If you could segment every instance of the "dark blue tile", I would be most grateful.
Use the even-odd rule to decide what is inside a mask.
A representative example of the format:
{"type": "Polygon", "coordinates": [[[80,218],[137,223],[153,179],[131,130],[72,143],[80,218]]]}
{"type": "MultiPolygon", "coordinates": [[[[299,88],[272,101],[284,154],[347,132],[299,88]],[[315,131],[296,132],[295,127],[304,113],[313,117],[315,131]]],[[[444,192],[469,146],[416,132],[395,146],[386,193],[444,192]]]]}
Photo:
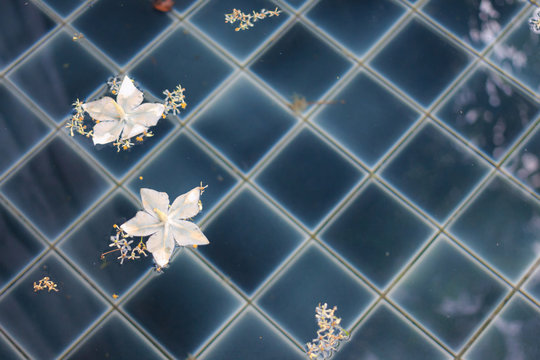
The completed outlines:
{"type": "Polygon", "coordinates": [[[483,162],[472,153],[467,151],[459,144],[444,134],[432,125],[427,125],[412,139],[390,163],[388,167],[384,169],[383,176],[413,201],[438,221],[444,220],[472,189],[488,170],[483,162]]]}
{"type": "Polygon", "coordinates": [[[223,0],[208,2],[198,10],[189,20],[216,42],[228,51],[239,60],[243,61],[257,48],[277,30],[288,18],[288,14],[282,11],[279,16],[268,17],[264,19],[253,22],[254,26],[247,30],[234,31],[239,25],[238,21],[233,24],[224,24],[225,14],[231,14],[234,8],[240,10],[247,14],[251,14],[255,11],[258,12],[262,9],[275,10],[276,4],[268,0],[223,0]]]}
{"type": "Polygon", "coordinates": [[[9,0],[3,0],[0,4],[0,69],[12,61],[52,29],[55,25],[54,21],[47,16],[36,6],[31,1],[9,0]]]}
{"type": "Polygon", "coordinates": [[[178,11],[181,12],[182,12],[186,11],[189,7],[198,2],[198,0],[175,0],[173,8],[178,11]]]}
{"type": "Polygon", "coordinates": [[[128,185],[138,197],[140,188],[145,187],[168,193],[169,197],[173,199],[199,185],[201,181],[208,187],[201,199],[203,206],[203,212],[212,208],[235,184],[237,180],[224,168],[222,164],[211,157],[188,136],[182,133],[143,169],[135,173],[128,185]]]}
{"type": "Polygon", "coordinates": [[[496,160],[500,159],[534,119],[539,110],[539,104],[526,96],[498,74],[481,66],[456,92],[436,114],[444,121],[486,154],[496,160]]]}
{"type": "Polygon", "coordinates": [[[232,67],[183,27],[179,27],[162,43],[145,57],[132,71],[133,76],[148,90],[159,98],[163,98],[162,92],[166,89],[172,90],[180,83],[185,89],[187,108],[181,114],[187,114],[209,95],[232,71],[232,67]]]}
{"type": "Polygon", "coordinates": [[[4,360],[17,360],[22,358],[22,357],[12,344],[10,344],[4,336],[0,336],[0,357],[4,360]]]}
{"type": "Polygon", "coordinates": [[[125,64],[147,44],[168,26],[172,21],[167,15],[152,8],[150,1],[146,0],[131,0],[127,2],[121,2],[101,0],[91,5],[73,24],[79,30],[83,33],[85,37],[99,47],[120,65],[125,64]],[[96,24],[107,24],[107,26],[96,26],[96,24]]]}
{"type": "Polygon", "coordinates": [[[41,48],[18,68],[9,77],[32,98],[45,111],[57,122],[64,120],[72,111],[72,103],[78,98],[82,100],[105,82],[110,72],[77,42],[73,41],[71,37],[65,32],[61,32],[45,46],[41,48]]]}
{"type": "Polygon", "coordinates": [[[385,359],[400,359],[404,358],[418,360],[426,360],[449,359],[448,354],[443,352],[438,346],[423,335],[396,312],[384,303],[381,304],[373,312],[351,335],[350,341],[342,343],[339,350],[332,359],[339,360],[362,360],[385,359]]]}
{"type": "Polygon", "coordinates": [[[536,301],[540,302],[540,268],[537,268],[530,277],[523,287],[526,291],[536,299],[536,301]]]}
{"type": "Polygon", "coordinates": [[[232,84],[230,88],[226,89],[218,99],[210,105],[208,109],[191,124],[193,128],[220,151],[233,161],[241,170],[248,172],[284,134],[288,130],[294,125],[295,119],[275,102],[264,94],[260,89],[245,77],[241,77],[232,84]]]}
{"type": "Polygon", "coordinates": [[[0,320],[3,326],[24,349],[28,352],[32,359],[48,359],[55,358],[106,310],[105,304],[92,292],[73,273],[58,256],[51,254],[43,259],[4,296],[0,302],[0,320]],[[57,284],[58,292],[42,290],[34,293],[32,284],[38,281],[47,275],[51,280],[57,284]]]}
{"type": "Polygon", "coordinates": [[[262,317],[253,310],[250,309],[245,312],[233,323],[229,327],[200,358],[202,360],[220,360],[224,359],[249,360],[253,359],[262,360],[289,359],[300,359],[305,358],[304,354],[262,317]]]}
{"type": "Polygon", "coordinates": [[[307,17],[317,26],[335,38],[349,49],[357,56],[362,56],[394,23],[404,12],[405,9],[393,2],[386,0],[366,0],[360,1],[338,0],[323,0],[318,3],[307,13],[307,17]]]}
{"type": "Polygon", "coordinates": [[[341,326],[346,329],[350,327],[372,299],[372,294],[348,271],[327,255],[319,246],[310,245],[280,276],[261,296],[257,302],[271,317],[300,343],[306,343],[316,337],[317,325],[315,317],[315,309],[318,303],[328,303],[329,307],[338,306],[336,315],[342,319],[341,326]]]}
{"type": "Polygon", "coordinates": [[[495,40],[497,36],[514,17],[517,12],[522,8],[524,2],[512,1],[490,1],[468,0],[461,0],[449,2],[442,0],[431,0],[421,9],[426,13],[452,32],[459,38],[480,51],[495,40]]]}
{"type": "Polygon", "coordinates": [[[118,315],[113,315],[104,322],[90,335],[86,337],[83,343],[76,348],[76,350],[70,353],[67,359],[87,360],[102,359],[125,359],[129,358],[134,359],[162,359],[163,357],[159,355],[149,342],[136,333],[136,330],[118,315]]]}
{"type": "MultiPolygon", "coordinates": [[[[109,247],[110,237],[116,233],[113,228],[114,224],[120,225],[135,215],[139,208],[135,205],[121,192],[116,192],[106,203],[98,209],[79,227],[67,236],[60,246],[62,250],[76,263],[87,276],[93,279],[108,296],[115,294],[121,295],[146,273],[153,265],[151,253],[146,259],[144,256],[137,260],[127,260],[121,265],[116,252],[107,255],[104,260],[100,260],[101,254],[113,249],[109,247]]],[[[134,246],[138,242],[138,238],[134,240],[134,246]]]]}
{"type": "Polygon", "coordinates": [[[201,247],[199,251],[237,284],[249,295],[260,286],[263,282],[299,244],[304,235],[300,232],[271,208],[250,189],[244,189],[221,211],[204,230],[205,234],[212,242],[210,246],[201,247]]]}
{"type": "Polygon", "coordinates": [[[353,201],[324,231],[320,237],[356,268],[364,274],[379,287],[384,287],[401,269],[428,238],[433,231],[409,210],[376,185],[370,183],[353,201]]]}
{"type": "Polygon", "coordinates": [[[84,0],[44,0],[44,2],[52,8],[58,13],[64,17],[68,15],[83,3],[86,1],[84,0]]]}
{"type": "Polygon", "coordinates": [[[418,117],[418,113],[405,104],[364,73],[355,76],[353,80],[334,97],[335,104],[327,105],[325,109],[314,118],[314,122],[318,124],[349,149],[360,159],[370,166],[374,165],[412,124],[418,117]]]}
{"type": "Polygon", "coordinates": [[[251,70],[267,82],[285,98],[291,98],[296,94],[304,97],[309,101],[315,101],[327,91],[329,87],[351,67],[351,63],[339,53],[326,44],[302,25],[298,23],[291,28],[278,40],[269,47],[251,66],[251,70]]]}
{"type": "Polygon", "coordinates": [[[439,238],[412,269],[390,293],[391,298],[404,308],[418,321],[453,350],[458,350],[502,300],[508,290],[504,285],[491,276],[471,259],[460,252],[444,238],[439,238]]]}
{"type": "Polygon", "coordinates": [[[311,228],[316,226],[363,176],[362,172],[354,166],[309,130],[303,129],[256,178],[256,182],[262,186],[273,198],[282,204],[305,224],[311,228]]]}
{"type": "Polygon", "coordinates": [[[536,359],[540,358],[540,349],[537,335],[540,331],[540,313],[536,307],[520,296],[515,296],[509,304],[507,305],[473,346],[466,356],[467,360],[481,360],[488,359],[492,360],[523,359],[536,359]]]}
{"type": "Polygon", "coordinates": [[[303,5],[307,1],[305,0],[286,0],[287,3],[291,6],[295,8],[298,8],[303,5]]]}
{"type": "Polygon", "coordinates": [[[0,152],[2,155],[0,158],[0,174],[5,170],[22,156],[34,145],[49,132],[48,127],[4,86],[0,82],[0,152]]]}
{"type": "Polygon", "coordinates": [[[495,178],[460,216],[451,227],[451,231],[481,257],[512,280],[517,282],[522,275],[537,258],[538,244],[538,235],[540,231],[540,207],[535,200],[501,178],[495,178]]]}
{"type": "Polygon", "coordinates": [[[185,358],[188,353],[194,353],[240,307],[241,301],[230,289],[225,287],[221,281],[211,274],[209,269],[188,252],[190,250],[184,250],[176,257],[171,265],[164,273],[155,276],[132,298],[125,304],[125,310],[177,358],[185,358]]]}
{"type": "Polygon", "coordinates": [[[42,149],[3,184],[1,190],[7,197],[15,205],[47,236],[52,240],[96,200],[108,187],[102,176],[93,169],[82,159],[60,138],[56,138],[42,149]]]}
{"type": "Polygon", "coordinates": [[[372,61],[372,66],[386,76],[399,87],[423,106],[428,106],[454,79],[465,67],[470,60],[466,53],[456,47],[419,21],[415,19],[402,29],[392,40],[372,61]]]}
{"type": "Polygon", "coordinates": [[[506,164],[505,168],[535,192],[540,195],[540,131],[538,131],[532,136],[526,142],[510,159],[506,164]]]}

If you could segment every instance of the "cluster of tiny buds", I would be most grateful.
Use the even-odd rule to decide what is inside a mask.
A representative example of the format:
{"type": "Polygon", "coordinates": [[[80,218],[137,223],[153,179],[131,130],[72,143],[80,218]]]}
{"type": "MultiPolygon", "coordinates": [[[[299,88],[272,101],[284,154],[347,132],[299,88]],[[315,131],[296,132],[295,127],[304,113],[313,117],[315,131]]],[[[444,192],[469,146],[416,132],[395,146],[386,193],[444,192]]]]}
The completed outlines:
{"type": "Polygon", "coordinates": [[[229,14],[225,14],[225,23],[232,24],[239,20],[239,26],[235,28],[235,31],[244,30],[248,30],[249,28],[254,26],[254,22],[261,20],[267,17],[278,16],[281,12],[276,6],[276,9],[272,11],[272,10],[261,9],[260,12],[253,11],[253,14],[248,14],[241,11],[237,9],[233,9],[233,12],[229,14]]]}
{"type": "Polygon", "coordinates": [[[134,260],[139,259],[141,255],[147,256],[146,250],[146,246],[142,240],[142,238],[138,245],[134,247],[131,246],[134,240],[129,240],[129,236],[119,227],[115,223],[113,226],[116,231],[116,235],[110,237],[110,242],[109,247],[115,247],[114,249],[104,253],[101,255],[101,259],[104,259],[107,254],[117,251],[120,251],[120,256],[116,258],[119,260],[122,265],[124,260],[134,260]]]}
{"type": "Polygon", "coordinates": [[[334,314],[338,307],[334,306],[332,309],[328,309],[326,302],[321,306],[320,302],[316,308],[316,317],[319,329],[317,332],[317,337],[311,342],[306,344],[307,348],[307,354],[310,360],[320,360],[329,359],[337,349],[341,341],[346,341],[350,338],[349,333],[340,326],[341,319],[334,314]]]}
{"type": "Polygon", "coordinates": [[[177,115],[180,111],[180,108],[185,109],[187,105],[185,101],[185,96],[184,94],[185,88],[182,88],[179,84],[172,93],[168,90],[163,91],[163,94],[166,96],[165,101],[165,111],[163,117],[167,114],[172,111],[173,115],[177,115]]]}
{"type": "Polygon", "coordinates": [[[540,9],[536,9],[533,15],[534,16],[529,19],[529,23],[531,30],[535,33],[540,34],[540,9]]]}
{"type": "Polygon", "coordinates": [[[49,291],[47,292],[53,291],[58,292],[57,285],[57,284],[52,281],[49,277],[43,277],[38,283],[34,282],[33,285],[34,292],[36,292],[47,289],[49,291]]]}
{"type": "Polygon", "coordinates": [[[76,132],[87,137],[92,137],[93,135],[92,130],[87,131],[87,125],[84,125],[84,110],[82,107],[84,103],[77,99],[72,105],[74,109],[74,113],[69,121],[66,126],[70,131],[70,136],[74,136],[75,131],[76,132]]]}

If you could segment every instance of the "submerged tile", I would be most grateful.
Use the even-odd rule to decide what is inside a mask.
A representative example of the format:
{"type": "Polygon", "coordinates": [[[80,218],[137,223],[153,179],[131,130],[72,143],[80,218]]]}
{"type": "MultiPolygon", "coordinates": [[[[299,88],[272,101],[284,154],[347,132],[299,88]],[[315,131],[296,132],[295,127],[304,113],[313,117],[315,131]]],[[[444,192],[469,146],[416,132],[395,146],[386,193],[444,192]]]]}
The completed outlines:
{"type": "Polygon", "coordinates": [[[412,269],[390,293],[390,297],[400,305],[432,333],[454,350],[458,350],[492,311],[504,297],[508,289],[469,258],[460,252],[444,238],[438,238],[428,251],[412,269]]]}
{"type": "Polygon", "coordinates": [[[68,15],[74,10],[86,1],[84,0],[43,0],[44,2],[52,8],[58,13],[64,17],[68,15]]]}
{"type": "Polygon", "coordinates": [[[505,166],[505,169],[514,175],[533,191],[540,195],[540,131],[537,130],[514,154],[507,162],[505,166]]]}
{"type": "Polygon", "coordinates": [[[532,274],[523,287],[526,291],[528,293],[532,295],[536,300],[536,301],[540,302],[540,268],[537,268],[532,274]]]}
{"type": "Polygon", "coordinates": [[[4,360],[16,360],[21,359],[21,355],[20,354],[13,345],[8,342],[8,341],[4,336],[0,335],[0,357],[4,360]]]}

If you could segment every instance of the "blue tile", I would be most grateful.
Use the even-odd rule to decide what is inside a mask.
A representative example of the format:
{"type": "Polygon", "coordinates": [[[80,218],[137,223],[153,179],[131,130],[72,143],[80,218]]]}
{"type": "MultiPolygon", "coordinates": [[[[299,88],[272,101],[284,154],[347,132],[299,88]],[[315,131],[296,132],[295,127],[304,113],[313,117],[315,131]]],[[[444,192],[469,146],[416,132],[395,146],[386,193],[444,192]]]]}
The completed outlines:
{"type": "Polygon", "coordinates": [[[303,129],[256,178],[256,182],[262,186],[273,198],[282,204],[305,224],[311,228],[316,226],[363,176],[362,172],[354,166],[309,130],[303,129]]]}
{"type": "Polygon", "coordinates": [[[61,139],[57,137],[43,148],[31,159],[2,185],[1,190],[11,202],[21,210],[51,241],[97,199],[108,187],[102,176],[93,169],[82,159],[61,139]]]}
{"type": "Polygon", "coordinates": [[[295,8],[298,8],[303,5],[307,1],[305,0],[286,0],[287,3],[291,6],[295,8]]]}
{"type": "Polygon", "coordinates": [[[336,315],[342,319],[341,325],[347,330],[365,309],[374,296],[349,272],[332,259],[319,246],[310,245],[280,276],[261,296],[257,301],[264,311],[300,343],[306,343],[316,337],[317,325],[315,317],[315,309],[318,303],[327,303],[331,307],[338,306],[336,315]]]}
{"type": "Polygon", "coordinates": [[[483,334],[477,341],[466,355],[466,360],[482,360],[486,359],[495,360],[518,359],[536,359],[540,358],[540,349],[537,335],[540,331],[540,313],[537,307],[527,301],[520,296],[515,296],[512,300],[502,311],[483,334]]]}
{"type": "Polygon", "coordinates": [[[253,310],[250,309],[245,312],[233,323],[229,327],[200,358],[202,360],[220,360],[225,359],[248,360],[252,359],[263,360],[286,359],[304,359],[305,355],[271,325],[253,310]]]}
{"type": "Polygon", "coordinates": [[[173,354],[177,358],[185,358],[188,353],[194,353],[238,309],[241,304],[240,300],[199,261],[185,249],[176,257],[171,265],[164,273],[155,276],[132,298],[125,304],[125,310],[143,327],[173,354]]]}
{"type": "Polygon", "coordinates": [[[400,359],[404,358],[418,360],[426,360],[449,359],[448,354],[443,352],[437,345],[424,336],[416,329],[387,305],[383,303],[371,312],[373,313],[351,334],[351,339],[341,345],[338,352],[334,355],[333,359],[338,360],[362,360],[385,359],[400,359]]]}
{"type": "MultiPolygon", "coordinates": [[[[147,272],[153,265],[152,256],[142,257],[137,260],[127,260],[121,265],[116,252],[107,255],[104,260],[100,260],[101,254],[113,249],[109,247],[110,237],[116,233],[113,228],[114,224],[120,225],[135,215],[139,208],[135,205],[121,192],[117,191],[108,201],[87,218],[83,224],[67,236],[60,246],[62,250],[76,263],[87,276],[93,279],[108,296],[115,294],[120,296],[147,272]]],[[[140,238],[136,238],[134,246],[140,238]]]]}
{"type": "Polygon", "coordinates": [[[175,0],[173,8],[178,11],[181,12],[182,12],[186,11],[189,7],[198,2],[201,2],[198,0],[175,0]]]}
{"type": "Polygon", "coordinates": [[[402,30],[398,33],[374,59],[371,63],[373,67],[384,75],[423,106],[431,104],[465,67],[470,60],[466,53],[453,45],[418,20],[414,19],[402,30]]]}
{"type": "Polygon", "coordinates": [[[169,197],[173,199],[199,185],[201,181],[208,187],[201,199],[203,206],[203,213],[211,208],[234,186],[237,181],[223,166],[220,162],[211,157],[188,136],[182,133],[155,158],[151,160],[147,166],[135,173],[128,186],[138,197],[140,189],[145,187],[168,193],[169,197]],[[141,181],[140,176],[144,177],[141,181]]]}
{"type": "Polygon", "coordinates": [[[28,352],[32,359],[48,359],[55,358],[105,311],[105,304],[92,292],[72,272],[58,256],[51,254],[43,259],[3,297],[0,303],[0,320],[3,326],[22,347],[28,352]],[[37,282],[46,275],[57,284],[58,292],[44,290],[37,293],[33,291],[33,282],[37,282]]]}
{"type": "Polygon", "coordinates": [[[540,302],[540,268],[537,268],[530,277],[523,287],[526,291],[536,299],[536,301],[540,302]]]}
{"type": "Polygon", "coordinates": [[[245,77],[241,77],[225,90],[219,98],[201,115],[190,125],[201,135],[230,159],[244,172],[248,172],[287,131],[294,125],[295,119],[275,102],[267,96],[255,85],[245,77]]]}
{"type": "Polygon", "coordinates": [[[258,12],[262,9],[275,10],[276,4],[268,0],[222,0],[208,2],[199,9],[190,19],[196,26],[224,48],[240,61],[245,61],[248,56],[277,30],[288,18],[288,14],[282,11],[279,16],[268,17],[264,19],[253,22],[254,26],[248,30],[234,31],[239,25],[238,21],[233,24],[224,24],[225,14],[231,14],[234,8],[240,10],[247,14],[252,14],[254,10],[258,12]]]}
{"type": "Polygon", "coordinates": [[[339,78],[351,67],[351,63],[339,53],[332,48],[301,24],[299,22],[291,28],[251,65],[251,70],[269,84],[286,98],[291,98],[296,94],[304,97],[309,101],[314,101],[321,97],[328,89],[339,78]]]}
{"type": "Polygon", "coordinates": [[[540,131],[536,131],[521,147],[507,162],[505,168],[514,175],[533,191],[540,195],[540,161],[539,157],[540,151],[540,131]]]}
{"type": "Polygon", "coordinates": [[[3,336],[0,335],[0,357],[4,360],[17,360],[22,358],[13,345],[9,343],[7,339],[3,336]]]}
{"type": "Polygon", "coordinates": [[[9,0],[3,0],[0,4],[0,69],[8,64],[51,30],[55,25],[54,21],[47,16],[36,6],[31,1],[9,0]]]}
{"type": "Polygon", "coordinates": [[[390,296],[426,328],[455,351],[459,349],[504,297],[508,289],[453,246],[445,238],[439,238],[412,269],[391,292],[390,296]]]}
{"type": "Polygon", "coordinates": [[[75,351],[71,352],[66,359],[88,360],[99,359],[120,359],[124,358],[139,359],[162,359],[163,357],[159,355],[150,343],[134,331],[137,331],[118,315],[113,315],[95,329],[93,333],[86,337],[83,343],[78,346],[75,351]]]}
{"type": "Polygon", "coordinates": [[[446,123],[466,138],[475,146],[491,157],[496,160],[500,159],[535,118],[539,108],[539,104],[525,95],[508,81],[497,74],[484,67],[480,67],[452,96],[436,114],[446,123]]]}
{"type": "Polygon", "coordinates": [[[49,132],[47,126],[14,95],[0,82],[0,152],[2,155],[0,158],[0,174],[27,152],[33,146],[49,132]]]}
{"type": "Polygon", "coordinates": [[[199,251],[223,272],[229,278],[249,294],[258,288],[264,281],[300,243],[304,235],[279,215],[256,195],[252,190],[245,188],[224,208],[220,212],[204,230],[205,234],[211,241],[211,246],[201,247],[199,251]]]}
{"type": "Polygon", "coordinates": [[[86,1],[84,0],[43,0],[44,2],[52,8],[58,13],[64,17],[68,15],[74,10],[86,1]]]}
{"type": "Polygon", "coordinates": [[[366,0],[360,1],[338,0],[322,0],[315,5],[306,15],[315,25],[335,38],[343,44],[357,56],[361,57],[394,23],[404,12],[404,8],[391,1],[385,0],[366,0]]]}
{"type": "Polygon", "coordinates": [[[356,268],[360,271],[379,287],[384,287],[401,269],[428,238],[433,231],[409,210],[376,185],[370,183],[337,217],[322,233],[321,238],[356,268]]]}
{"type": "Polygon", "coordinates": [[[532,199],[514,186],[497,176],[459,217],[451,227],[451,231],[462,241],[474,251],[513,281],[517,282],[530,265],[534,262],[537,256],[540,227],[538,220],[540,216],[540,206],[532,199]]]}
{"type": "Polygon", "coordinates": [[[8,76],[22,89],[46,112],[57,122],[64,120],[72,112],[72,103],[78,98],[82,100],[104,83],[110,75],[109,71],[101,64],[85,49],[78,42],[74,42],[66,32],[61,32],[45,46],[39,49],[26,61],[12,73],[8,76]]]}
{"type": "Polygon", "coordinates": [[[431,0],[421,9],[426,13],[452,32],[459,38],[476,49],[481,50],[486,46],[492,43],[498,35],[513,18],[522,7],[524,3],[515,1],[493,1],[461,0],[449,2],[442,0],[431,0]]]}
{"type": "Polygon", "coordinates": [[[383,171],[383,176],[413,201],[438,221],[443,221],[464,198],[487,171],[486,167],[482,161],[473,154],[469,152],[432,125],[428,124],[408,143],[383,171]]]}
{"type": "Polygon", "coordinates": [[[167,15],[153,9],[150,2],[146,0],[133,0],[126,2],[119,2],[102,0],[95,3],[72,23],[89,40],[95,44],[120,65],[125,64],[147,44],[166,28],[172,21],[167,15]],[[95,26],[100,23],[108,26],[95,26]]]}
{"type": "Polygon", "coordinates": [[[172,90],[180,83],[185,89],[187,107],[180,115],[187,114],[209,95],[232,71],[232,67],[183,27],[178,27],[167,39],[151,52],[133,69],[132,74],[149,91],[159,98],[163,98],[162,92],[166,89],[172,90]]]}
{"type": "Polygon", "coordinates": [[[334,96],[334,104],[327,105],[325,109],[314,118],[314,122],[318,124],[369,166],[373,166],[394,144],[413,123],[418,117],[418,113],[405,104],[364,73],[360,73],[344,88],[334,96]]]}

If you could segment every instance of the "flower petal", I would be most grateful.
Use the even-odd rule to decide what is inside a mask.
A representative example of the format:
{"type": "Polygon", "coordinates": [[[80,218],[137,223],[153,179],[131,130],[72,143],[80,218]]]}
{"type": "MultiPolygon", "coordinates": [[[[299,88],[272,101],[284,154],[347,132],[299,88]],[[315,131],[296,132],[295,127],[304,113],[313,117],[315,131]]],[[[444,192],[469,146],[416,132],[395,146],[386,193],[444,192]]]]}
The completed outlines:
{"type": "Polygon", "coordinates": [[[136,107],[133,111],[129,112],[128,117],[133,123],[143,125],[147,127],[155,126],[161,117],[165,109],[165,105],[158,103],[146,103],[136,107]]]}
{"type": "Polygon", "coordinates": [[[99,144],[104,144],[115,141],[119,138],[121,133],[123,129],[123,124],[119,121],[105,121],[94,125],[93,130],[94,134],[93,135],[93,139],[94,145],[99,144]]]}
{"type": "Polygon", "coordinates": [[[141,104],[143,100],[143,93],[137,89],[130,78],[126,75],[123,79],[117,97],[117,102],[123,109],[127,113],[131,112],[134,108],[141,104]]]}
{"type": "Polygon", "coordinates": [[[82,107],[94,120],[105,121],[109,121],[120,120],[121,116],[118,111],[116,102],[112,98],[108,97],[104,97],[98,100],[83,104],[82,107]]]}
{"type": "Polygon", "coordinates": [[[146,243],[146,247],[153,255],[154,259],[156,263],[159,267],[163,267],[167,265],[169,261],[175,246],[174,241],[169,230],[165,226],[164,231],[160,230],[150,237],[146,243]]]}
{"type": "Polygon", "coordinates": [[[155,233],[164,227],[163,226],[158,219],[148,213],[144,211],[138,211],[135,217],[120,226],[122,230],[126,232],[129,236],[147,236],[155,233]]]}
{"type": "Polygon", "coordinates": [[[203,245],[210,244],[208,240],[197,225],[191,222],[180,220],[169,220],[170,228],[176,242],[180,246],[199,245],[203,245]]]}
{"type": "Polygon", "coordinates": [[[169,210],[169,214],[168,216],[172,219],[185,219],[193,217],[199,213],[199,206],[198,204],[200,196],[200,189],[201,188],[197,187],[184,194],[177,197],[174,201],[169,210]]]}
{"type": "Polygon", "coordinates": [[[147,129],[145,126],[137,124],[128,123],[124,128],[124,130],[122,133],[122,137],[121,135],[122,140],[128,139],[140,134],[146,131],[147,129]]]}
{"type": "Polygon", "coordinates": [[[151,189],[145,188],[141,188],[140,192],[143,208],[150,214],[158,220],[158,216],[154,209],[157,209],[166,215],[168,212],[169,198],[166,192],[159,192],[151,189]]]}

